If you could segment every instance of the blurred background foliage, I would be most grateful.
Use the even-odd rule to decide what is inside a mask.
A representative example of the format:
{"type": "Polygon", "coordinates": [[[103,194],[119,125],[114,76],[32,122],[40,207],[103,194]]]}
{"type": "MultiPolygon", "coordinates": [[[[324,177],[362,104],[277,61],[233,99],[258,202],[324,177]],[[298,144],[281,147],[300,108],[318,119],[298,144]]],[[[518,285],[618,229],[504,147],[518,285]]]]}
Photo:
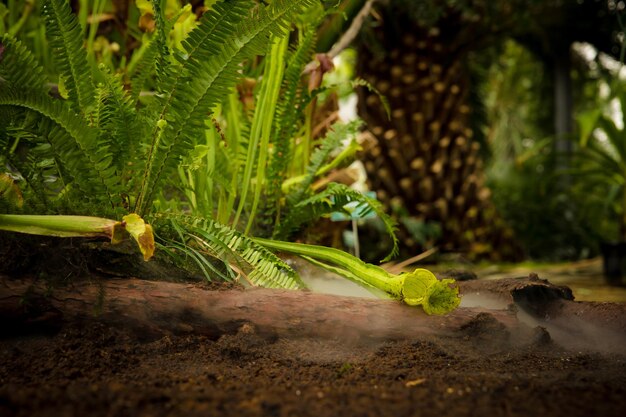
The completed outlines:
{"type": "MultiPolygon", "coordinates": [[[[378,140],[372,151],[364,155],[373,188],[382,189],[390,207],[400,205],[410,218],[426,224],[431,220],[441,224],[441,237],[430,243],[446,251],[460,251],[471,259],[516,260],[526,257],[538,260],[572,260],[597,255],[600,243],[617,240],[623,227],[623,150],[626,143],[619,120],[613,128],[595,113],[585,117],[586,112],[599,108],[610,120],[622,118],[616,94],[624,80],[618,76],[622,54],[624,2],[611,0],[547,1],[522,0],[503,3],[474,0],[425,1],[421,2],[393,0],[379,2],[378,13],[363,32],[359,49],[361,58],[357,73],[389,95],[393,118],[389,123],[375,112],[375,101],[364,93],[360,113],[378,140]],[[420,144],[416,159],[405,145],[400,151],[387,146],[395,136],[412,138],[402,142],[420,144]],[[404,163],[420,170],[417,179],[394,168],[404,163]],[[591,145],[581,138],[581,116],[585,121],[591,145]],[[392,177],[392,181],[379,181],[376,175],[392,177]]],[[[407,228],[400,233],[408,253],[421,247],[407,228]]]]}

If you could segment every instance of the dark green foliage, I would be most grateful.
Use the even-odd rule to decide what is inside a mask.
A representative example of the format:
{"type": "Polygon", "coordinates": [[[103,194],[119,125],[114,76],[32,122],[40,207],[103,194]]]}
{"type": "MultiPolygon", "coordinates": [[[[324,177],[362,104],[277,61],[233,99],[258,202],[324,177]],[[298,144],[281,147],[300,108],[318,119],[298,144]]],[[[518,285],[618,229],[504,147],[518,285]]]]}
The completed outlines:
{"type": "Polygon", "coordinates": [[[83,45],[83,32],[76,18],[71,12],[69,3],[65,0],[49,0],[44,4],[43,11],[46,22],[46,31],[61,78],[68,95],[68,101],[74,111],[83,113],[86,117],[94,110],[94,86],[92,82],[92,75],[87,60],[87,55],[83,45]]]}
{"type": "Polygon", "coordinates": [[[386,262],[398,255],[398,241],[395,234],[397,228],[396,223],[384,210],[381,204],[377,201],[343,184],[335,183],[330,183],[324,190],[294,205],[292,209],[293,211],[289,219],[295,228],[303,223],[307,223],[334,212],[343,212],[350,217],[352,210],[359,212],[361,216],[365,216],[373,211],[383,223],[386,233],[392,238],[392,250],[380,262],[386,262]],[[350,210],[345,209],[348,204],[355,202],[358,204],[350,210]]]}
{"type": "Polygon", "coordinates": [[[301,82],[301,74],[311,55],[315,44],[315,34],[313,30],[309,30],[301,39],[297,48],[291,55],[284,74],[282,99],[277,110],[275,129],[273,135],[274,150],[268,169],[268,185],[264,212],[267,219],[260,220],[270,224],[276,221],[275,217],[278,211],[282,194],[281,186],[287,177],[287,170],[293,154],[292,140],[301,125],[303,110],[309,100],[309,96],[305,87],[301,82]]]}
{"type": "MultiPolygon", "coordinates": [[[[41,68],[20,42],[7,35],[2,38],[0,64],[0,147],[3,151],[2,158],[26,182],[26,211],[117,216],[134,211],[146,216],[152,211],[154,195],[164,192],[167,177],[176,171],[182,159],[189,154],[195,138],[205,134],[207,119],[215,106],[223,101],[240,77],[240,65],[245,60],[265,53],[271,37],[288,32],[292,20],[303,7],[313,4],[313,0],[275,1],[267,7],[248,1],[231,1],[219,3],[207,12],[184,44],[184,51],[169,51],[164,39],[173,21],[166,22],[159,7],[155,4],[157,31],[154,50],[150,49],[148,57],[156,55],[156,98],[151,105],[138,110],[136,100],[138,94],[126,91],[120,76],[111,74],[103,67],[93,68],[88,65],[80,26],[64,0],[48,0],[45,4],[46,27],[67,99],[63,100],[52,98],[45,89],[41,68]]],[[[182,249],[192,241],[202,242],[200,254],[218,257],[234,267],[239,263],[251,282],[260,285],[292,288],[301,286],[294,272],[273,255],[233,230],[207,219],[180,220],[183,233],[163,238],[178,239],[182,249]]],[[[146,80],[150,65],[146,65],[136,80],[140,89],[146,80]]]]}
{"type": "Polygon", "coordinates": [[[363,216],[372,211],[383,221],[386,231],[392,239],[392,250],[384,260],[388,260],[397,255],[398,247],[398,242],[395,235],[396,223],[387,215],[379,202],[345,185],[331,182],[322,191],[314,191],[311,186],[331,157],[331,153],[340,147],[341,142],[357,132],[360,125],[360,121],[347,124],[334,124],[327,135],[322,141],[320,147],[315,150],[305,174],[289,191],[286,196],[286,202],[283,215],[275,227],[273,237],[279,239],[285,239],[302,226],[333,212],[342,212],[351,215],[345,206],[355,201],[358,205],[352,209],[361,211],[363,216]]]}
{"type": "Polygon", "coordinates": [[[232,267],[240,273],[245,275],[245,279],[255,285],[272,288],[284,288],[293,289],[305,287],[293,269],[272,253],[235,230],[206,218],[199,218],[179,215],[181,216],[168,216],[161,219],[157,216],[154,223],[164,225],[160,229],[166,230],[168,224],[175,229],[177,233],[169,233],[169,235],[178,237],[167,240],[168,244],[177,248],[179,252],[194,258],[207,277],[210,277],[205,268],[211,268],[205,259],[206,255],[225,264],[227,271],[232,267]]]}
{"type": "Polygon", "coordinates": [[[567,259],[574,260],[589,256],[597,253],[598,230],[593,224],[603,219],[595,209],[591,210],[591,206],[583,207],[581,202],[590,197],[581,190],[571,189],[564,193],[559,181],[561,177],[557,175],[554,166],[554,160],[549,153],[543,153],[519,167],[511,167],[509,171],[497,179],[493,178],[489,185],[493,190],[493,200],[503,218],[510,224],[528,256],[533,259],[555,261],[567,259]]]}
{"type": "MultiPolygon", "coordinates": [[[[219,22],[220,12],[215,9],[206,13],[208,15],[190,35],[191,41],[185,44],[186,52],[183,63],[174,69],[178,75],[171,90],[166,91],[161,101],[157,119],[148,144],[148,153],[141,187],[135,206],[135,211],[142,215],[148,210],[157,189],[156,185],[162,177],[176,168],[183,154],[189,151],[193,144],[193,139],[204,132],[204,116],[217,104],[221,102],[238,79],[238,69],[241,62],[248,57],[265,53],[271,35],[277,35],[287,30],[291,18],[296,15],[303,6],[312,4],[312,0],[289,1],[275,1],[269,7],[257,6],[253,13],[236,25],[229,22],[219,22]],[[195,48],[202,41],[202,49],[195,48]]],[[[233,7],[225,11],[237,16],[237,9],[233,7]]]]}
{"type": "Polygon", "coordinates": [[[112,205],[118,182],[114,170],[111,166],[111,159],[107,148],[100,149],[100,144],[95,130],[89,128],[82,117],[75,114],[73,110],[43,92],[38,92],[30,90],[17,90],[7,87],[0,94],[0,106],[12,106],[32,111],[37,113],[45,119],[36,127],[46,127],[35,133],[40,134],[42,142],[48,144],[50,156],[62,167],[62,173],[68,177],[63,180],[65,187],[72,187],[74,191],[100,197],[112,205]],[[100,189],[97,195],[93,192],[100,189]]]}
{"type": "Polygon", "coordinates": [[[45,78],[43,69],[39,64],[31,52],[24,46],[22,42],[5,34],[2,38],[2,51],[0,54],[0,77],[5,83],[23,88],[43,89],[45,85],[45,78]]]}

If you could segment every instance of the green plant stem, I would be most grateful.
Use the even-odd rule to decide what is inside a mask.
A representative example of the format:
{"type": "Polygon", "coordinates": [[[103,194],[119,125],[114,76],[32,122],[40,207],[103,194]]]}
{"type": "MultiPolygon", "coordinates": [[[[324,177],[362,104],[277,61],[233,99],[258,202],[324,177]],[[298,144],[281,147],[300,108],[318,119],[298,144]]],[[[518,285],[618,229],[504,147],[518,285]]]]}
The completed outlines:
{"type": "Polygon", "coordinates": [[[0,230],[47,236],[66,237],[104,237],[113,239],[116,226],[122,226],[119,221],[104,218],[83,216],[47,215],[18,215],[2,214],[0,217],[0,230]]]}
{"type": "Polygon", "coordinates": [[[44,236],[61,237],[100,237],[109,239],[113,243],[118,243],[124,239],[126,231],[136,241],[146,261],[153,256],[155,246],[152,227],[144,222],[142,218],[135,214],[124,215],[122,222],[105,218],[85,216],[63,215],[22,215],[0,214],[0,230],[44,236]]]}
{"type": "MultiPolygon", "coordinates": [[[[209,122],[209,126],[205,133],[208,150],[205,159],[206,166],[204,172],[200,171],[200,176],[197,182],[197,192],[203,194],[200,203],[203,216],[212,217],[213,215],[213,203],[214,185],[213,176],[215,175],[216,165],[216,159],[218,152],[219,141],[217,133],[214,126],[209,122]]],[[[213,115],[217,116],[217,112],[213,115]]]]}
{"type": "Polygon", "coordinates": [[[299,147],[302,153],[300,162],[295,171],[298,174],[304,174],[309,163],[311,153],[312,141],[312,126],[315,109],[317,102],[316,97],[308,106],[306,110],[304,128],[304,133],[302,139],[302,145],[299,147]]]}
{"type": "Polygon", "coordinates": [[[16,36],[20,31],[24,25],[27,21],[34,8],[35,0],[27,0],[25,3],[22,15],[21,15],[19,20],[13,25],[9,28],[8,33],[12,36],[16,36]]]}
{"type": "Polygon", "coordinates": [[[253,224],[257,211],[260,198],[261,192],[265,185],[269,145],[277,102],[281,87],[285,68],[285,54],[289,41],[289,36],[288,34],[276,39],[272,47],[270,67],[267,76],[267,97],[264,97],[267,101],[266,113],[262,114],[263,120],[263,129],[257,167],[257,174],[252,206],[245,233],[248,234],[253,224]]]}
{"type": "Polygon", "coordinates": [[[243,123],[240,117],[241,112],[238,93],[235,87],[228,97],[227,109],[225,112],[228,130],[227,138],[230,157],[230,162],[232,175],[231,182],[231,190],[227,197],[225,205],[221,204],[218,207],[218,222],[225,224],[229,224],[229,220],[234,209],[238,186],[240,165],[239,156],[239,145],[241,141],[241,123],[243,123]]]}
{"type": "Polygon", "coordinates": [[[248,222],[245,230],[247,234],[253,223],[264,178],[268,152],[268,148],[275,111],[276,103],[280,89],[284,67],[284,55],[288,42],[288,34],[280,37],[274,37],[270,51],[265,60],[265,69],[260,92],[252,123],[248,151],[242,181],[240,200],[234,222],[236,226],[244,209],[248,194],[254,166],[257,168],[257,173],[252,208],[248,217],[248,222]],[[259,154],[257,160],[257,149],[259,154]]]}
{"type": "MultiPolygon", "coordinates": [[[[98,31],[99,23],[98,18],[103,12],[105,4],[104,0],[94,0],[91,12],[91,21],[89,24],[88,36],[87,41],[87,54],[89,62],[94,66],[96,66],[94,49],[93,47],[94,41],[98,31]]],[[[85,21],[82,27],[87,28],[86,21],[85,21]]]]}
{"type": "MultiPolygon", "coordinates": [[[[440,281],[428,270],[419,268],[410,273],[404,273],[397,275],[390,274],[381,267],[366,263],[340,250],[326,247],[295,243],[277,241],[259,238],[253,238],[254,241],[269,248],[295,254],[301,256],[332,263],[340,267],[332,267],[331,271],[339,274],[358,283],[377,288],[402,301],[409,305],[421,305],[427,314],[444,314],[450,312],[459,305],[458,288],[449,287],[455,280],[445,279],[440,281]]],[[[324,263],[318,262],[317,265],[324,267],[324,263]]]]}

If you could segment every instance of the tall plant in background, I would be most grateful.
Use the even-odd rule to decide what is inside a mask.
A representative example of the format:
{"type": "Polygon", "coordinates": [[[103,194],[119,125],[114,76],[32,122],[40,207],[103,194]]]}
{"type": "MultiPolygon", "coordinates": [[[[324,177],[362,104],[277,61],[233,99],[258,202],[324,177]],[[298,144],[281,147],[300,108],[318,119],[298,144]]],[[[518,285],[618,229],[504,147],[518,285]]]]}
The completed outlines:
{"type": "Polygon", "coordinates": [[[580,130],[579,148],[576,155],[576,167],[569,172],[572,176],[576,186],[586,190],[590,195],[586,202],[596,206],[593,211],[597,220],[594,224],[604,241],[626,241],[626,133],[624,125],[626,118],[624,111],[626,107],[626,85],[622,82],[616,82],[612,84],[610,94],[601,107],[592,109],[580,114],[578,118],[580,130]]]}
{"type": "MultiPolygon", "coordinates": [[[[564,189],[558,170],[558,157],[553,150],[552,91],[551,78],[537,55],[512,40],[508,40],[498,48],[492,48],[492,53],[497,53],[486,72],[482,86],[489,125],[486,136],[491,149],[491,156],[487,170],[488,183],[493,192],[493,200],[502,216],[513,228],[527,255],[534,259],[551,260],[578,259],[594,253],[597,233],[587,220],[593,217],[589,210],[583,208],[579,201],[590,198],[589,192],[580,192],[571,186],[564,189]]],[[[577,68],[577,86],[585,76],[577,68]]]]}

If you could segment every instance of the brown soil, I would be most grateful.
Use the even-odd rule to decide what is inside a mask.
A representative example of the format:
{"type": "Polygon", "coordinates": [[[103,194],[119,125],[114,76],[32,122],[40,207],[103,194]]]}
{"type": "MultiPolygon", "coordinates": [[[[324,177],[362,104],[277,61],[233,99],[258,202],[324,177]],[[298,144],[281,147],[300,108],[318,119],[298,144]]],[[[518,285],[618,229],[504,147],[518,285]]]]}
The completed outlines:
{"type": "MultiPolygon", "coordinates": [[[[30,333],[0,339],[0,416],[316,416],[530,416],[626,416],[626,351],[593,349],[593,344],[562,346],[561,339],[551,336],[551,326],[537,326],[524,343],[512,343],[506,329],[488,313],[481,313],[453,334],[418,336],[411,340],[393,341],[374,341],[366,339],[263,337],[251,324],[243,324],[236,333],[211,338],[197,335],[169,336],[147,341],[128,330],[92,321],[66,323],[52,334],[30,333]]],[[[594,311],[604,311],[605,305],[595,305],[594,311]]],[[[602,334],[597,333],[597,345],[602,345],[602,334]]],[[[615,305],[607,304],[605,308],[613,312],[615,305]]]]}

